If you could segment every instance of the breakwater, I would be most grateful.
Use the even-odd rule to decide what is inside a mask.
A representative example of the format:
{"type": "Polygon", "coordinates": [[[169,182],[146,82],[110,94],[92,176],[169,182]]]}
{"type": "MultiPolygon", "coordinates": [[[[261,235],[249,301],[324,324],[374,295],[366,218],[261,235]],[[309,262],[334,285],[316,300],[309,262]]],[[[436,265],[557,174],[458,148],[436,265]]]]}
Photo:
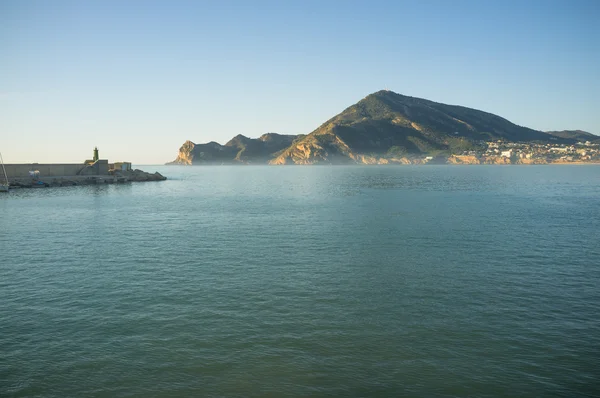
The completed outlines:
{"type": "Polygon", "coordinates": [[[115,164],[110,164],[105,160],[99,160],[92,164],[40,164],[36,163],[26,164],[4,164],[11,188],[18,188],[83,185],[135,182],[158,181],[166,180],[166,178],[159,173],[150,173],[137,169],[134,170],[114,168],[115,164]]]}

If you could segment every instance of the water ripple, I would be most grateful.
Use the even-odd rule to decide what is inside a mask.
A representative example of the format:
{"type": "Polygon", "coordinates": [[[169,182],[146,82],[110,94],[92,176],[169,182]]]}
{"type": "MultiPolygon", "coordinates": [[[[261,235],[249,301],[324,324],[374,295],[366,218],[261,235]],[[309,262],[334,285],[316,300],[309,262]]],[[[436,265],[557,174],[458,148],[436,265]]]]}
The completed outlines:
{"type": "Polygon", "coordinates": [[[597,167],[431,167],[212,167],[159,169],[171,179],[161,183],[21,190],[0,198],[0,248],[5,258],[0,269],[0,395],[20,397],[73,396],[480,396],[598,396],[600,368],[600,249],[600,177],[597,167]]]}

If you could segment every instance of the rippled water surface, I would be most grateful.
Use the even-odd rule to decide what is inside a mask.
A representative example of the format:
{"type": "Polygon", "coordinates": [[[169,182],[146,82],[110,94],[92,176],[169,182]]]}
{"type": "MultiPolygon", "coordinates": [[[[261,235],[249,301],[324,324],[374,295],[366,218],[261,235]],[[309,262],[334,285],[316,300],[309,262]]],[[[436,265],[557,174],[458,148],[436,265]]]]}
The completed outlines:
{"type": "Polygon", "coordinates": [[[209,396],[416,396],[433,397],[474,396],[567,397],[600,395],[600,166],[353,167],[143,167],[148,171],[158,170],[171,178],[164,182],[12,191],[0,199],[0,396],[63,397],[99,396],[134,397],[209,396]]]}

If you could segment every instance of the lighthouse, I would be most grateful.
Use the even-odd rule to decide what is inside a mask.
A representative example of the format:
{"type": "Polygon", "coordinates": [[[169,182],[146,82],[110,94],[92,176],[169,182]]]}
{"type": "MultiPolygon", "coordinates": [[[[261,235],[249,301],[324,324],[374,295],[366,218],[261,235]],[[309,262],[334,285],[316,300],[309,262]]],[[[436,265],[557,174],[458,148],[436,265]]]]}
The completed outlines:
{"type": "Polygon", "coordinates": [[[99,156],[98,149],[99,148],[95,147],[93,153],[93,162],[95,162],[99,160],[99,156]]]}

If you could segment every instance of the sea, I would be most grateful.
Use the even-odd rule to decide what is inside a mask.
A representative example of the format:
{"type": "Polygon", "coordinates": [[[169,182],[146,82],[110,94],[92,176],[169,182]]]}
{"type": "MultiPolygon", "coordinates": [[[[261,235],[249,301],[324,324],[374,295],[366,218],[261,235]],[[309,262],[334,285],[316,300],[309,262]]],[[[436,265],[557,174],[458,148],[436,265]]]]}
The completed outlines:
{"type": "Polygon", "coordinates": [[[439,166],[138,166],[148,172],[160,171],[168,181],[16,190],[0,196],[0,397],[596,397],[600,396],[600,165],[488,166],[439,166]]]}

